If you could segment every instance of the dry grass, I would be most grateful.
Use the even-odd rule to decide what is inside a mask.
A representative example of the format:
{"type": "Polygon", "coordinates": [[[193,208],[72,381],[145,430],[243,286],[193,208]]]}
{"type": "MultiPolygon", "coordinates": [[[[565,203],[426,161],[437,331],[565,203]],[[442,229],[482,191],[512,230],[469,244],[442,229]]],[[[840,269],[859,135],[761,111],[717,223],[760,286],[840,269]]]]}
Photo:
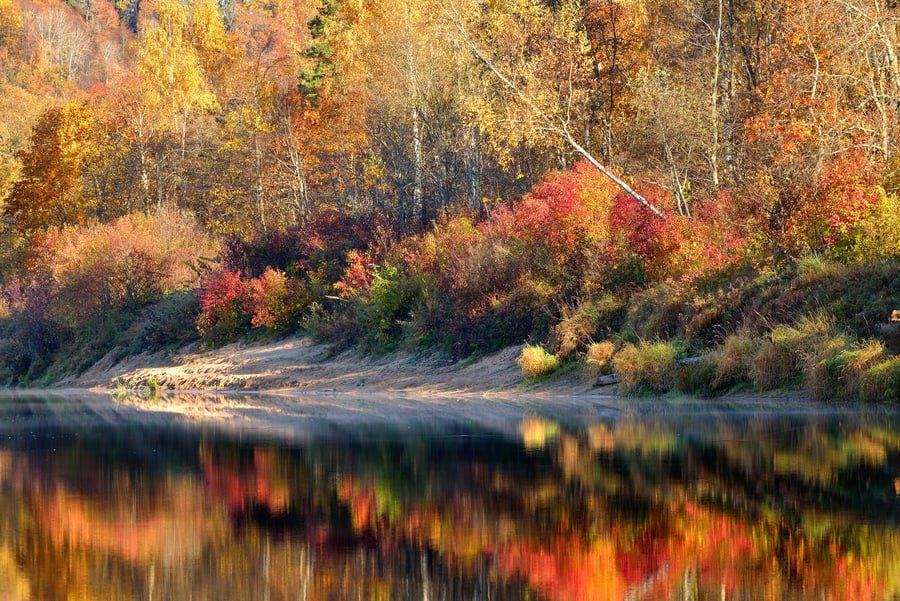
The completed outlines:
{"type": "Polygon", "coordinates": [[[596,342],[589,345],[585,354],[585,372],[588,377],[595,378],[601,375],[609,374],[612,370],[612,360],[615,353],[615,348],[612,342],[606,341],[601,342],[596,342]]]}
{"type": "Polygon", "coordinates": [[[847,344],[843,338],[837,337],[828,341],[820,351],[819,357],[808,366],[806,376],[808,393],[814,398],[820,400],[854,400],[860,397],[865,372],[884,359],[885,353],[882,343],[874,341],[852,346],[847,344]]]}
{"type": "Polygon", "coordinates": [[[546,351],[543,347],[536,345],[527,345],[524,346],[518,359],[518,364],[520,367],[524,378],[529,379],[534,379],[548,374],[554,371],[559,365],[559,361],[556,356],[546,351]]]}
{"type": "Polygon", "coordinates": [[[641,341],[638,346],[628,344],[613,357],[614,368],[620,379],[620,391],[627,394],[646,391],[657,393],[668,391],[673,387],[677,370],[676,351],[670,344],[663,342],[653,342],[641,341]]]}
{"type": "Polygon", "coordinates": [[[611,323],[615,321],[617,313],[622,310],[622,300],[611,294],[607,294],[595,300],[564,306],[561,311],[559,322],[552,328],[550,342],[558,358],[562,360],[570,358],[577,352],[585,350],[595,337],[601,324],[608,328],[611,323]]]}
{"type": "Polygon", "coordinates": [[[716,389],[734,385],[745,380],[749,379],[752,361],[759,347],[759,341],[746,334],[738,333],[728,336],[716,354],[716,368],[715,377],[712,384],[716,389]]]}
{"type": "Polygon", "coordinates": [[[768,337],[762,344],[752,360],[749,375],[755,386],[763,390],[771,390],[793,384],[802,377],[804,369],[809,362],[819,356],[823,346],[835,337],[834,321],[826,316],[816,315],[802,318],[795,326],[776,326],[768,337]]]}

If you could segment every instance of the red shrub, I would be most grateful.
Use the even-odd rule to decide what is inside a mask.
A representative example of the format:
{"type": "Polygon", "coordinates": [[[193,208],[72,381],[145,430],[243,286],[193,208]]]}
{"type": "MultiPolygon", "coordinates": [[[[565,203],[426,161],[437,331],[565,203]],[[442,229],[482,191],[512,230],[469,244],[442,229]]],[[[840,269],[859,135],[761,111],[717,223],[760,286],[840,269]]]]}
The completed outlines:
{"type": "Polygon", "coordinates": [[[225,269],[214,272],[205,277],[200,297],[201,311],[197,321],[198,329],[203,336],[216,340],[232,339],[248,328],[267,328],[277,331],[288,331],[305,307],[304,298],[299,289],[299,282],[288,278],[282,271],[269,268],[261,276],[244,281],[241,277],[241,273],[225,269]]]}
{"type": "Polygon", "coordinates": [[[878,192],[876,174],[880,173],[880,166],[874,165],[864,151],[844,153],[826,165],[819,174],[817,185],[818,189],[815,206],[816,217],[825,222],[824,242],[829,245],[835,244],[852,232],[855,228],[872,210],[878,202],[878,192]]]}
{"type": "Polygon", "coordinates": [[[242,281],[240,272],[223,270],[210,273],[204,279],[200,295],[201,311],[197,320],[198,329],[203,336],[218,339],[226,339],[234,337],[245,329],[249,320],[245,308],[249,299],[249,290],[247,285],[242,281]]]}
{"type": "Polygon", "coordinates": [[[644,262],[647,272],[659,277],[667,275],[671,272],[674,257],[684,240],[683,218],[669,209],[672,203],[670,194],[659,186],[651,184],[639,184],[636,189],[646,200],[663,211],[667,219],[662,219],[628,193],[621,192],[616,196],[609,217],[610,230],[617,245],[613,247],[612,261],[620,260],[629,253],[635,254],[644,262]]]}
{"type": "Polygon", "coordinates": [[[536,187],[520,201],[494,211],[484,228],[492,235],[526,243],[534,250],[545,249],[553,261],[559,265],[580,264],[583,252],[590,243],[605,236],[608,232],[605,214],[609,207],[612,196],[612,189],[609,183],[592,165],[581,161],[570,170],[553,174],[547,180],[536,187]]]}
{"type": "Polygon", "coordinates": [[[684,281],[691,281],[730,269],[738,265],[747,257],[749,244],[746,232],[746,225],[740,216],[736,214],[736,206],[729,191],[721,190],[715,199],[701,201],[695,204],[693,210],[694,217],[691,221],[681,220],[682,240],[676,261],[677,276],[684,281]]]}
{"type": "Polygon", "coordinates": [[[158,300],[164,294],[189,288],[197,283],[198,277],[195,265],[200,257],[215,254],[215,246],[188,214],[175,209],[164,208],[151,215],[137,213],[123,217],[109,223],[51,230],[34,241],[32,250],[35,260],[29,270],[29,277],[51,282],[52,288],[49,292],[52,318],[61,325],[73,327],[109,309],[119,309],[158,300]]]}
{"type": "Polygon", "coordinates": [[[334,210],[327,210],[316,215],[306,222],[298,232],[298,267],[300,271],[316,270],[325,265],[333,272],[334,282],[341,276],[343,262],[349,251],[369,249],[383,244],[383,239],[390,234],[382,217],[374,214],[350,215],[334,210]]]}
{"type": "Polygon", "coordinates": [[[369,289],[374,281],[375,273],[375,265],[368,253],[361,252],[354,250],[347,253],[347,267],[342,278],[335,284],[335,288],[339,291],[341,298],[350,299],[357,297],[361,293],[369,289]]]}

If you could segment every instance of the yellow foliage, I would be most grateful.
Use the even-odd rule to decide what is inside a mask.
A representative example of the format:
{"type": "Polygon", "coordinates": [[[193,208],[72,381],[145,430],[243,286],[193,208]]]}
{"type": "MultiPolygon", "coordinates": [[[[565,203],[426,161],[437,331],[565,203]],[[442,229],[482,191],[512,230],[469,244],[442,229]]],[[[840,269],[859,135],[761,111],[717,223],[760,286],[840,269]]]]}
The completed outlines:
{"type": "Polygon", "coordinates": [[[863,260],[900,258],[900,193],[880,194],[880,201],[860,224],[853,245],[851,254],[854,258],[863,260]]]}

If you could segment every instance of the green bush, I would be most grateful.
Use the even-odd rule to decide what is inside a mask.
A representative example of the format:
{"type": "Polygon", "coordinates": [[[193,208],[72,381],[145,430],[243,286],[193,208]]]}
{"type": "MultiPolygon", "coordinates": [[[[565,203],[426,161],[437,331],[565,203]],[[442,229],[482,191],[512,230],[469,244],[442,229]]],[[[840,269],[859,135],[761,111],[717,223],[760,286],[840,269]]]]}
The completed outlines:
{"type": "Polygon", "coordinates": [[[395,266],[388,264],[378,268],[375,273],[374,280],[368,292],[359,298],[358,315],[361,338],[372,350],[388,350],[396,345],[402,331],[403,322],[409,320],[422,298],[422,288],[420,282],[401,271],[395,266]]]}

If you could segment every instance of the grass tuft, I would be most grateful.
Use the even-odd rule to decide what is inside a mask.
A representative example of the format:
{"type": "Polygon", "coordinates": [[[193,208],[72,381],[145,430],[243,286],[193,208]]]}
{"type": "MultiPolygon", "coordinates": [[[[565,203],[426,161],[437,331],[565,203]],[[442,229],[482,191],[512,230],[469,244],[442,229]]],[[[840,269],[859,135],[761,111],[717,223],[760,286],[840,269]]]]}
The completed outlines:
{"type": "Polygon", "coordinates": [[[802,378],[806,363],[817,356],[824,344],[835,337],[835,327],[832,319],[823,315],[813,315],[801,319],[796,326],[779,325],[774,328],[753,358],[749,374],[752,381],[757,388],[764,390],[771,390],[797,384],[802,378]]]}
{"type": "Polygon", "coordinates": [[[518,359],[518,363],[521,369],[523,377],[529,380],[538,378],[549,374],[556,370],[559,365],[559,361],[556,356],[548,352],[542,347],[538,345],[525,345],[522,350],[518,359]]]}
{"type": "Polygon", "coordinates": [[[877,341],[871,341],[856,345],[850,345],[840,336],[828,341],[820,351],[817,359],[811,362],[807,370],[806,378],[807,389],[811,397],[818,400],[832,400],[845,401],[858,399],[861,395],[863,378],[866,371],[884,359],[885,353],[883,344],[877,341]]]}
{"type": "Polygon", "coordinates": [[[632,394],[644,392],[661,393],[668,391],[673,387],[677,370],[676,353],[674,346],[669,343],[640,341],[637,346],[628,344],[613,357],[614,368],[620,379],[620,391],[626,394],[632,394]]]}
{"type": "Polygon", "coordinates": [[[586,350],[584,359],[585,365],[585,374],[589,377],[594,378],[608,374],[612,371],[612,362],[615,351],[615,347],[612,342],[607,341],[591,343],[586,350]]]}
{"type": "Polygon", "coordinates": [[[759,341],[746,334],[736,333],[727,337],[716,354],[716,360],[715,377],[711,384],[718,389],[728,388],[749,380],[753,358],[759,347],[759,341]]]}

